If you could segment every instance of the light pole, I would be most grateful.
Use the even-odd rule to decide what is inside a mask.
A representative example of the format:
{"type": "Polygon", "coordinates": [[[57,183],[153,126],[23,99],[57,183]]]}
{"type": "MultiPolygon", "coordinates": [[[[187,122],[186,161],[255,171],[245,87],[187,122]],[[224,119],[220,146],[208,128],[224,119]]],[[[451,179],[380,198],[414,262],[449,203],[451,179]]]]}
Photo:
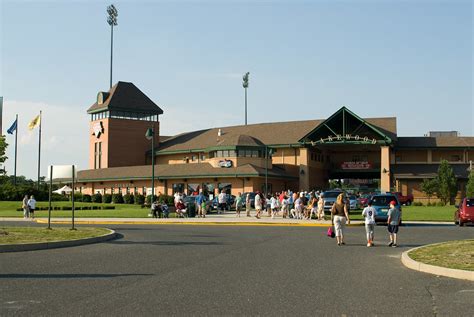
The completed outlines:
{"type": "Polygon", "coordinates": [[[249,85],[249,72],[246,72],[243,77],[243,86],[245,90],[245,125],[247,125],[247,89],[249,85]]]}
{"type": "Polygon", "coordinates": [[[152,128],[148,128],[145,135],[146,139],[149,140],[151,139],[151,146],[152,152],[151,150],[152,160],[152,189],[151,200],[150,204],[152,204],[154,200],[154,167],[155,163],[154,152],[154,127],[150,127],[152,128]]]}
{"type": "Polygon", "coordinates": [[[107,7],[108,18],[107,19],[108,24],[111,26],[111,45],[110,66],[110,88],[112,88],[112,74],[113,54],[113,27],[119,24],[117,22],[118,12],[114,5],[112,4],[107,7]]]}

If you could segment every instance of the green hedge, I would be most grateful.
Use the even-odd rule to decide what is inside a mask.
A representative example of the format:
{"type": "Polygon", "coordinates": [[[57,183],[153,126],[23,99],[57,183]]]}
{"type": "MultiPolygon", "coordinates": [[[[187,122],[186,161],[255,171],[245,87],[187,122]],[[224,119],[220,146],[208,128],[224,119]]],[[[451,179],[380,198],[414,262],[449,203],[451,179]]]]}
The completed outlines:
{"type": "Polygon", "coordinates": [[[127,194],[123,196],[123,200],[125,204],[134,204],[134,196],[130,194],[127,194]]]}
{"type": "Polygon", "coordinates": [[[99,193],[97,193],[93,195],[92,198],[92,202],[95,203],[102,203],[102,195],[99,193]]]}
{"type": "Polygon", "coordinates": [[[117,204],[123,204],[124,202],[123,197],[121,193],[116,193],[118,194],[113,194],[112,199],[112,203],[117,204]]]}
{"type": "Polygon", "coordinates": [[[135,197],[135,204],[142,205],[145,203],[145,199],[144,195],[140,194],[137,194],[135,197]]]}
{"type": "Polygon", "coordinates": [[[88,202],[88,203],[92,202],[92,198],[91,195],[86,194],[84,195],[83,196],[83,202],[88,202]]]}

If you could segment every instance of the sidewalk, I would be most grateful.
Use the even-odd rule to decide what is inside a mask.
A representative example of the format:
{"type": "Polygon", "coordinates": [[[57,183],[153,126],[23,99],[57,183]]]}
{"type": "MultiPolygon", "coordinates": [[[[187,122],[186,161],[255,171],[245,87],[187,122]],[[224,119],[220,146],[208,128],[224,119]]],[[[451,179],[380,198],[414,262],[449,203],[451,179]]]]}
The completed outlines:
{"type": "MultiPolygon", "coordinates": [[[[150,218],[75,218],[75,224],[135,224],[158,225],[223,225],[256,226],[296,226],[319,227],[327,227],[331,225],[331,220],[326,220],[322,221],[316,220],[300,220],[277,217],[273,219],[265,214],[261,219],[256,219],[255,216],[249,217],[246,216],[236,217],[235,213],[228,214],[211,214],[206,216],[206,218],[150,218]]],[[[410,221],[405,221],[404,224],[423,225],[455,225],[451,222],[432,222],[410,221]]],[[[51,222],[55,224],[71,224],[71,218],[51,218],[51,222]]],[[[0,218],[0,222],[7,221],[30,222],[33,220],[20,218],[0,218]]],[[[351,221],[350,226],[360,226],[364,225],[364,221],[360,220],[351,221]]],[[[47,223],[49,218],[37,218],[33,219],[38,223],[47,223]]]]}

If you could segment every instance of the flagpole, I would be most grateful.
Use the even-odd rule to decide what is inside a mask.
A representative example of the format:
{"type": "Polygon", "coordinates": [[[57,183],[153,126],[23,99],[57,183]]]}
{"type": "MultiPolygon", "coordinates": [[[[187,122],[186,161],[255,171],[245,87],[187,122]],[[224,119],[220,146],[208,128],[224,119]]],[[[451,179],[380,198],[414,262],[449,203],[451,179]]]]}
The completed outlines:
{"type": "Polygon", "coordinates": [[[17,144],[18,126],[18,114],[16,114],[16,123],[17,123],[15,131],[15,152],[14,169],[14,186],[16,186],[17,180],[17,144]]]}
{"type": "Polygon", "coordinates": [[[42,112],[40,109],[39,121],[40,119],[39,130],[39,140],[38,157],[38,181],[37,188],[39,191],[40,187],[40,167],[41,149],[41,140],[42,122],[42,112]]]}

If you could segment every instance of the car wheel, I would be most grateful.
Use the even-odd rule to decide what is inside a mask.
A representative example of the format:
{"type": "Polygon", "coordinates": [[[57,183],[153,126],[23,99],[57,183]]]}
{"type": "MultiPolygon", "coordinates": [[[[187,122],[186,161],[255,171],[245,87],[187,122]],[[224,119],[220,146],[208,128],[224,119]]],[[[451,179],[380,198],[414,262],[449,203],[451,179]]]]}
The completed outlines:
{"type": "Polygon", "coordinates": [[[455,217],[454,222],[454,224],[457,225],[459,224],[459,222],[455,217]]]}
{"type": "Polygon", "coordinates": [[[464,226],[464,224],[459,218],[459,226],[462,227],[464,226]]]}

